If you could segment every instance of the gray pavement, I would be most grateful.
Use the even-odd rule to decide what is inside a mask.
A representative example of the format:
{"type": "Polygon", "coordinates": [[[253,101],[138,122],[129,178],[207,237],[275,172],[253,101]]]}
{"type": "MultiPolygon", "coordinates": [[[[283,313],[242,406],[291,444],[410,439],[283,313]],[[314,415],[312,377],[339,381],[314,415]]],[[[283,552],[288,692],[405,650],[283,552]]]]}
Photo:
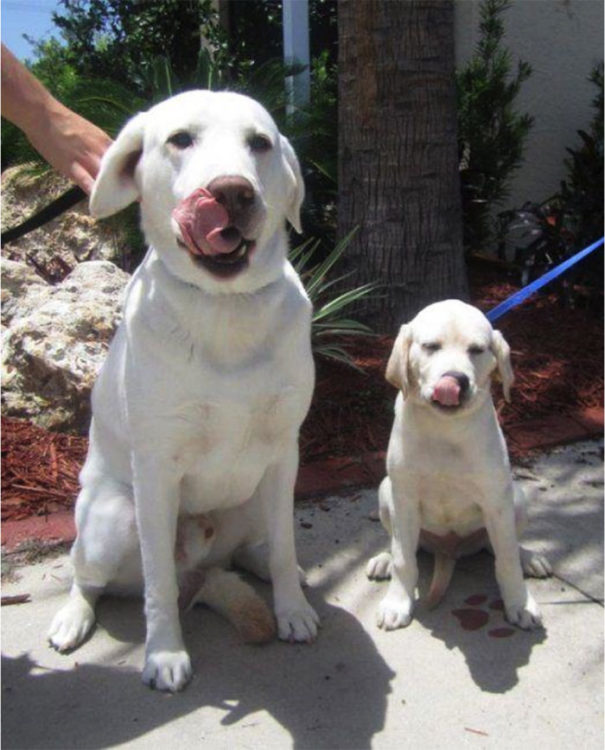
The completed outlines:
{"type": "MultiPolygon", "coordinates": [[[[277,642],[261,647],[243,645],[226,621],[201,606],[183,617],[184,632],[197,674],[184,692],[173,697],[148,690],[139,681],[143,655],[144,624],[140,602],[105,598],[98,608],[98,626],[92,638],[71,655],[58,655],[44,643],[51,616],[65,598],[70,568],[65,555],[18,567],[12,581],[3,585],[3,594],[31,594],[31,602],[2,608],[2,744],[4,749],[117,747],[183,749],[203,744],[211,749],[284,748],[511,748],[528,747],[601,749],[603,745],[603,467],[601,442],[587,442],[550,451],[515,471],[534,500],[525,544],[550,556],[556,577],[529,584],[542,608],[545,631],[530,633],[508,628],[500,611],[489,607],[498,597],[491,558],[485,553],[459,561],[448,595],[438,608],[429,612],[419,603],[416,619],[407,629],[386,633],[374,626],[374,615],[385,585],[367,581],[363,572],[368,557],[386,546],[387,539],[375,517],[376,493],[370,490],[298,505],[296,512],[298,557],[309,573],[308,597],[322,617],[322,630],[313,645],[291,645],[277,642]],[[469,619],[486,624],[472,631],[464,628],[461,610],[473,610],[469,619]]],[[[426,590],[431,568],[430,557],[420,554],[420,591],[426,590]]],[[[270,587],[259,584],[258,590],[269,600],[270,587]]]]}

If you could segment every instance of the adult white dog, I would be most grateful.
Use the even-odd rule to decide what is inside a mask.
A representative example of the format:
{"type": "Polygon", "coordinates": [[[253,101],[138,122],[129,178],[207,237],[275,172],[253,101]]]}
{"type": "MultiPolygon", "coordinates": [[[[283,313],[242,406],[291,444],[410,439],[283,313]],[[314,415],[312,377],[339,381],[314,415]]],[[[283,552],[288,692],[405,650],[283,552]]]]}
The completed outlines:
{"type": "MultiPolygon", "coordinates": [[[[185,575],[203,558],[204,568],[227,564],[236,551],[242,564],[272,580],[278,634],[283,640],[306,641],[315,637],[319,619],[301,591],[294,544],[293,491],[298,465],[298,432],[309,406],[315,377],[310,342],[311,304],[287,257],[286,219],[300,232],[299,210],[305,193],[299,165],[292,147],[262,106],[240,94],[194,91],[171,98],[129,121],[105,156],[89,204],[96,217],[107,217],[138,199],[149,252],[128,286],[123,319],[94,389],[89,453],[81,475],[82,488],[76,506],[77,537],[72,552],[75,574],[69,602],[56,616],[49,632],[50,643],[63,652],[79,645],[93,625],[95,600],[104,590],[136,587],[143,569],[147,631],[143,682],[171,692],[181,689],[191,676],[191,666],[179,625],[177,571],[185,575]]],[[[215,571],[195,597],[247,618],[247,599],[219,589],[224,580],[215,571]]]]}
{"type": "Polygon", "coordinates": [[[523,579],[523,573],[539,577],[551,574],[547,560],[518,546],[518,536],[526,523],[526,504],[521,488],[514,486],[505,442],[497,420],[490,392],[492,375],[499,373],[507,401],[513,380],[509,346],[478,309],[457,300],[448,300],[427,306],[408,324],[401,327],[387,366],[386,378],[400,390],[396,398],[394,422],[387,453],[387,475],[379,489],[380,520],[391,536],[391,550],[369,560],[366,573],[370,579],[391,578],[388,591],[378,610],[377,625],[387,630],[407,626],[411,620],[418,575],[416,552],[418,544],[435,554],[435,568],[427,602],[432,606],[440,600],[449,584],[456,558],[488,546],[494,551],[496,575],[509,622],[527,629],[541,626],[541,614],[523,579]]]}

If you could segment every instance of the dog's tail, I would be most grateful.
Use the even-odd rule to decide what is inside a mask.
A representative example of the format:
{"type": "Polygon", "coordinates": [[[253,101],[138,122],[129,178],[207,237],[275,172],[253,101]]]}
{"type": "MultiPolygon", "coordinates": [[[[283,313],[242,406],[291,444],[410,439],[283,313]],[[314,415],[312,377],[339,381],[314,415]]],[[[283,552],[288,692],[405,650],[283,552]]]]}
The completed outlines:
{"type": "Polygon", "coordinates": [[[275,619],[269,607],[250,585],[244,582],[238,574],[216,567],[194,572],[184,588],[189,589],[185,595],[182,586],[180,604],[183,609],[189,609],[198,603],[204,603],[230,621],[246,643],[263,643],[274,639],[277,633],[275,619]],[[193,584],[195,591],[190,590],[193,584]]]}
{"type": "Polygon", "coordinates": [[[432,579],[429,591],[426,599],[426,603],[429,608],[433,608],[437,606],[443,597],[450,583],[456,562],[454,558],[438,552],[434,554],[434,567],[432,579]]]}

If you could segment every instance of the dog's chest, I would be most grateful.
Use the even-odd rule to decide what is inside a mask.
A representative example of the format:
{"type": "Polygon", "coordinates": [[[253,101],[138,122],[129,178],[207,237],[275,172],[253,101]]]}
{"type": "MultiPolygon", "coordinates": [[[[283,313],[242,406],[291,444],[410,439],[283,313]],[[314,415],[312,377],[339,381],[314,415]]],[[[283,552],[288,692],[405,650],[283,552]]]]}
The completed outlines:
{"type": "Polygon", "coordinates": [[[180,410],[181,429],[174,442],[173,458],[183,476],[182,506],[185,511],[194,512],[235,505],[245,501],[253,494],[265,470],[293,440],[306,410],[301,392],[293,387],[286,387],[271,393],[266,393],[250,400],[208,399],[185,405],[180,410]]]}
{"type": "Polygon", "coordinates": [[[463,476],[447,474],[415,472],[411,472],[408,479],[409,489],[417,499],[419,505],[422,528],[437,534],[447,533],[452,531],[461,536],[465,536],[484,525],[482,509],[485,489],[482,483],[467,475],[463,476]]]}

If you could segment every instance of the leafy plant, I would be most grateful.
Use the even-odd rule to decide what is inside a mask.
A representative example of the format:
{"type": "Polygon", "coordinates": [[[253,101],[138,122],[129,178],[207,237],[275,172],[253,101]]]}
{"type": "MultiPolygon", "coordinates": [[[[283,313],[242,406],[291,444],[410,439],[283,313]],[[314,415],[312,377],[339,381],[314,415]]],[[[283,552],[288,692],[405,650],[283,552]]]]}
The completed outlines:
{"type": "Polygon", "coordinates": [[[599,89],[592,103],[596,111],[587,131],[583,130],[577,131],[582,142],[580,148],[566,148],[571,158],[566,160],[567,176],[561,183],[560,199],[561,210],[565,217],[566,228],[573,234],[577,249],[599,238],[603,234],[604,216],[604,193],[603,170],[604,148],[603,138],[604,116],[604,72],[602,63],[591,71],[589,80],[599,89]]]}
{"type": "Polygon", "coordinates": [[[456,72],[458,128],[463,215],[464,245],[467,252],[480,250],[493,238],[494,228],[491,217],[493,208],[502,202],[508,195],[510,178],[523,161],[523,152],[526,140],[534,120],[528,113],[520,114],[515,111],[515,100],[522,85],[531,74],[531,66],[526,62],[520,60],[514,73],[510,51],[502,45],[504,30],[502,15],[510,6],[509,0],[483,0],[480,6],[480,37],[475,52],[465,67],[456,72]]]}
{"type": "Polygon", "coordinates": [[[373,335],[371,329],[361,323],[346,316],[345,310],[376,291],[378,285],[370,283],[334,295],[334,290],[341,287],[351,273],[333,276],[329,274],[340,259],[358,228],[357,227],[346,236],[319,262],[313,263],[321,241],[316,239],[310,239],[291,251],[290,260],[299,274],[313,305],[312,329],[311,333],[313,350],[317,355],[341,362],[358,369],[347,351],[343,339],[353,336],[364,336],[373,335]]]}

